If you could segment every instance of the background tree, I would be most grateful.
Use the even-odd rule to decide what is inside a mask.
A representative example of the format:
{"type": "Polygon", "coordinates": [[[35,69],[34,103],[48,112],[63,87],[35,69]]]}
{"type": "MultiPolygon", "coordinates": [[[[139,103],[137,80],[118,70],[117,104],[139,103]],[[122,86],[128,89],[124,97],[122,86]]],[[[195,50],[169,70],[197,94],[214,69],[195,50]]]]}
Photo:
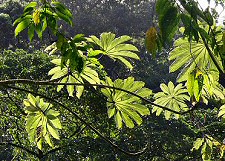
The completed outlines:
{"type": "MultiPolygon", "coordinates": [[[[104,33],[99,36],[90,36],[93,28],[84,29],[89,32],[87,37],[80,35],[70,38],[73,33],[67,25],[59,21],[60,28],[55,21],[61,19],[65,20],[68,24],[72,23],[72,16],[69,10],[60,3],[56,2],[32,2],[25,8],[23,16],[14,22],[16,35],[20,34],[28,26],[28,35],[30,40],[37,38],[49,38],[45,43],[52,39],[57,41],[47,48],[50,53],[55,55],[48,56],[39,51],[28,54],[25,50],[7,51],[2,51],[1,58],[1,96],[2,108],[1,120],[4,125],[1,129],[2,137],[2,156],[7,159],[11,158],[23,159],[34,158],[54,160],[58,159],[77,160],[87,159],[104,160],[181,160],[200,159],[207,160],[211,159],[216,160],[223,157],[224,146],[223,141],[223,129],[224,123],[217,118],[224,115],[223,99],[224,99],[223,87],[219,84],[223,78],[223,30],[212,23],[213,18],[207,10],[202,12],[195,1],[175,3],[169,0],[158,0],[156,6],[158,13],[158,27],[156,22],[146,33],[146,47],[157,59],[154,72],[159,73],[156,64],[169,64],[165,58],[167,53],[156,55],[160,50],[162,46],[167,47],[170,61],[174,61],[170,66],[170,72],[180,72],[177,80],[180,84],[169,82],[167,78],[154,83],[149,82],[149,86],[153,87],[154,91],[163,91],[155,93],[144,87],[144,83],[140,81],[135,81],[128,73],[138,76],[141,81],[141,71],[149,74],[144,76],[147,83],[151,73],[145,70],[152,59],[142,48],[140,58],[145,58],[146,62],[130,72],[137,57],[137,48],[130,44],[124,44],[130,37],[121,35],[128,33],[136,37],[135,43],[143,47],[142,33],[137,30],[141,26],[135,26],[130,30],[123,30],[119,23],[108,20],[118,13],[125,15],[131,20],[138,22],[144,17],[141,11],[145,9],[146,4],[152,4],[147,1],[136,2],[132,1],[103,1],[86,3],[77,1],[72,3],[67,3],[72,9],[75,2],[78,9],[82,5],[82,11],[92,10],[90,17],[99,19],[107,25],[106,31],[112,30],[122,37],[116,39],[112,33],[104,33]],[[173,50],[168,50],[179,26],[181,19],[184,26],[179,32],[188,38],[175,40],[173,50]],[[111,13],[107,15],[99,16],[98,12],[111,13]],[[112,61],[108,61],[110,57],[116,60],[116,64],[112,61]],[[165,83],[160,84],[160,88],[156,86],[160,81],[165,83]],[[117,70],[125,69],[126,74],[117,70]],[[117,24],[115,28],[110,22],[117,24]],[[114,117],[116,122],[109,118],[114,117]],[[144,150],[137,153],[133,153],[143,149],[144,150]],[[53,64],[48,63],[52,59],[53,64]],[[23,122],[27,122],[25,128],[23,122]],[[38,122],[34,120],[42,120],[38,122]],[[141,126],[133,126],[137,124],[141,126]]],[[[150,27],[144,24],[143,31],[150,27]]],[[[128,23],[126,16],[122,21],[128,23]]]]}

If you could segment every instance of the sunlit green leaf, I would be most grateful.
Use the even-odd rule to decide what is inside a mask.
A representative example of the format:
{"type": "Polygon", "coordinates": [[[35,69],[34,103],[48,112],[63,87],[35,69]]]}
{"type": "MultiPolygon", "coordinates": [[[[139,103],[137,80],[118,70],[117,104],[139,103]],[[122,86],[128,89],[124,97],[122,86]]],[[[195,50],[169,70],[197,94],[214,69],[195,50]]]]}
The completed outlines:
{"type": "MultiPolygon", "coordinates": [[[[142,122],[142,120],[141,116],[149,115],[150,113],[149,109],[144,105],[142,105],[139,98],[124,91],[119,90],[115,90],[108,88],[104,88],[106,89],[101,89],[102,93],[106,96],[108,101],[107,105],[108,109],[108,117],[110,118],[114,115],[116,123],[118,128],[122,128],[122,122],[124,122],[127,127],[132,128],[134,127],[134,120],[139,126],[142,122]]],[[[144,84],[144,82],[138,81],[134,81],[134,77],[128,77],[128,78],[124,80],[118,79],[113,82],[108,78],[107,79],[108,84],[105,85],[113,86],[117,88],[120,88],[136,94],[144,98],[149,97],[152,92],[152,91],[146,88],[143,88],[144,84]]]]}
{"type": "Polygon", "coordinates": [[[204,138],[199,138],[194,142],[192,150],[195,150],[193,149],[197,150],[201,147],[204,142],[204,138]]]}
{"type": "MultiPolygon", "coordinates": [[[[65,67],[61,68],[61,60],[59,59],[55,59],[51,61],[57,66],[53,68],[48,72],[48,75],[52,75],[51,79],[57,79],[61,78],[60,82],[63,83],[78,83],[83,84],[85,80],[91,84],[100,84],[100,81],[99,76],[95,69],[97,69],[96,65],[89,62],[88,61],[84,64],[82,72],[80,73],[77,71],[72,72],[69,76],[68,73],[71,72],[68,67],[65,67]]],[[[76,91],[76,95],[79,99],[82,94],[84,89],[84,86],[67,85],[67,90],[70,96],[73,96],[74,92],[75,89],[76,91]]],[[[65,86],[63,85],[58,85],[57,90],[58,91],[59,91],[65,86]]],[[[94,88],[96,88],[95,86],[94,88]]]]}
{"type": "Polygon", "coordinates": [[[194,42],[194,41],[190,44],[187,39],[179,38],[181,39],[176,40],[175,43],[175,47],[173,51],[171,52],[170,53],[169,58],[170,60],[174,60],[170,67],[170,72],[174,72],[178,70],[179,69],[181,70],[179,75],[178,76],[177,81],[180,82],[185,81],[188,79],[188,75],[193,72],[196,68],[204,69],[204,68],[208,69],[209,68],[216,71],[217,70],[209,55],[207,50],[202,40],[197,41],[199,42],[194,42]]]}
{"type": "Polygon", "coordinates": [[[220,116],[225,117],[224,113],[225,115],[225,105],[222,105],[219,110],[218,117],[222,117],[220,116]]]}
{"type": "Polygon", "coordinates": [[[26,28],[28,27],[31,21],[31,19],[25,19],[21,21],[17,26],[15,30],[15,36],[16,36],[26,28]]]}
{"type": "Polygon", "coordinates": [[[52,109],[52,104],[44,102],[43,98],[35,97],[31,94],[28,94],[28,99],[25,99],[24,102],[25,107],[28,109],[31,107],[35,108],[37,110],[26,110],[27,115],[26,118],[26,130],[28,133],[30,142],[36,142],[38,147],[41,151],[44,140],[44,139],[52,148],[53,144],[49,135],[50,133],[54,138],[59,139],[58,129],[62,129],[62,126],[60,120],[56,117],[60,114],[59,112],[52,109]]]}
{"type": "Polygon", "coordinates": [[[115,116],[115,121],[118,129],[122,128],[122,119],[121,115],[119,111],[118,110],[115,116]]]}
{"type": "Polygon", "coordinates": [[[60,139],[59,136],[57,129],[54,128],[54,126],[53,128],[51,124],[47,123],[47,129],[48,131],[54,138],[59,140],[60,139]]]}
{"type": "Polygon", "coordinates": [[[24,12],[26,12],[31,9],[32,10],[37,6],[37,2],[31,2],[24,8],[24,12]]]}
{"type": "MultiPolygon", "coordinates": [[[[185,101],[189,101],[190,99],[190,98],[187,94],[186,95],[187,91],[182,84],[178,84],[176,87],[171,81],[170,83],[169,81],[168,86],[165,84],[161,84],[160,87],[163,92],[159,92],[154,95],[155,100],[154,103],[170,109],[174,111],[179,112],[185,111],[188,109],[186,104],[185,101]]],[[[173,114],[171,111],[165,110],[157,106],[153,106],[152,110],[153,114],[155,112],[157,116],[159,115],[164,111],[165,118],[168,119],[169,119],[174,115],[177,120],[179,116],[178,114],[173,114]]]]}
{"type": "Polygon", "coordinates": [[[103,54],[108,56],[113,59],[117,59],[119,60],[123,63],[129,68],[132,69],[133,67],[129,60],[126,59],[128,58],[139,59],[138,55],[135,52],[139,50],[133,45],[131,44],[123,44],[127,41],[131,39],[129,36],[122,36],[118,38],[115,38],[115,34],[111,33],[102,33],[99,40],[96,36],[89,36],[91,37],[87,39],[88,41],[94,43],[100,47],[102,51],[103,54]]]}
{"type": "Polygon", "coordinates": [[[29,40],[32,41],[34,36],[34,32],[35,28],[33,23],[31,23],[28,29],[28,32],[29,40]]]}
{"type": "MultiPolygon", "coordinates": [[[[74,89],[74,85],[67,85],[67,90],[69,94],[69,96],[73,96],[74,89]]],[[[68,78],[68,83],[75,83],[76,81],[76,80],[73,76],[69,75],[68,78]]]]}

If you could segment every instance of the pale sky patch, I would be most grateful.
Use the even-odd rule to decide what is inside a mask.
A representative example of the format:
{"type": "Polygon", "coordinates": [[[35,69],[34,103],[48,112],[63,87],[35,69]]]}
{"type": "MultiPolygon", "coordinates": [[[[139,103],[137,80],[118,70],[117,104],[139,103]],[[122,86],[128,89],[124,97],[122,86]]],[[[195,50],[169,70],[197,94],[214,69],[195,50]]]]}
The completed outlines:
{"type": "Polygon", "coordinates": [[[215,8],[219,15],[218,23],[221,24],[222,24],[225,19],[225,11],[221,5],[219,4],[218,3],[217,7],[214,1],[215,0],[210,0],[210,4],[209,5],[208,0],[198,0],[199,3],[202,8],[205,9],[209,6],[211,7],[209,8],[215,8]]]}

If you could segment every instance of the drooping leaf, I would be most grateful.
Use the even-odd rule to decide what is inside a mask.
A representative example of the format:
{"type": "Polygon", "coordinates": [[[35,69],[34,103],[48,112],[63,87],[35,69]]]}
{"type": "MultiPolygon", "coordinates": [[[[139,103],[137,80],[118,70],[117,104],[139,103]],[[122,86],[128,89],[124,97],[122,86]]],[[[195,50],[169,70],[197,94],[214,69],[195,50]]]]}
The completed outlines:
{"type": "Polygon", "coordinates": [[[155,27],[151,27],[147,30],[145,38],[145,44],[146,48],[149,53],[153,53],[151,54],[155,57],[158,46],[157,43],[158,36],[157,35],[157,29],[156,31],[155,27]]]}
{"type": "Polygon", "coordinates": [[[22,20],[17,26],[15,30],[15,36],[16,36],[21,32],[28,27],[31,21],[32,20],[28,18],[23,20],[22,20]]]}
{"type": "Polygon", "coordinates": [[[37,2],[31,2],[24,8],[24,12],[26,12],[32,10],[37,6],[37,2]]]}
{"type": "Polygon", "coordinates": [[[218,117],[225,117],[225,105],[222,105],[219,110],[218,117]]]}
{"type": "Polygon", "coordinates": [[[30,25],[28,29],[28,36],[30,41],[32,41],[34,36],[35,27],[33,23],[31,24],[30,25]]]}
{"type": "Polygon", "coordinates": [[[210,161],[211,159],[213,148],[213,146],[220,146],[221,144],[216,140],[212,137],[206,134],[204,138],[196,138],[198,139],[194,142],[193,146],[192,151],[195,150],[196,150],[200,149],[201,146],[201,151],[202,159],[204,161],[210,161]]]}
{"type": "Polygon", "coordinates": [[[72,25],[72,15],[71,11],[67,8],[62,3],[54,1],[52,1],[51,4],[55,9],[55,12],[58,16],[59,17],[67,22],[71,25],[72,25]]]}
{"type": "Polygon", "coordinates": [[[116,115],[115,116],[115,121],[118,129],[122,128],[122,118],[120,112],[121,111],[117,111],[116,115]]]}
{"type": "Polygon", "coordinates": [[[206,141],[203,145],[201,150],[202,156],[203,161],[210,161],[211,160],[211,156],[212,150],[211,146],[209,146],[209,143],[208,145],[206,141]]]}
{"type": "Polygon", "coordinates": [[[114,108],[110,108],[112,107],[108,108],[107,113],[108,111],[108,117],[110,118],[115,115],[116,109],[114,108]]]}
{"type": "Polygon", "coordinates": [[[26,19],[32,19],[32,15],[25,15],[27,16],[23,16],[18,18],[14,21],[13,26],[16,26],[21,22],[26,19]]]}
{"type": "Polygon", "coordinates": [[[194,149],[197,150],[201,147],[204,142],[204,138],[198,138],[193,144],[192,152],[194,149]]]}
{"type": "Polygon", "coordinates": [[[72,18],[72,14],[70,10],[69,9],[68,10],[66,6],[59,2],[53,1],[51,3],[52,7],[53,6],[58,9],[58,10],[66,15],[71,18],[72,18]]]}
{"type": "Polygon", "coordinates": [[[50,135],[54,137],[54,138],[59,140],[60,139],[59,136],[58,130],[49,123],[47,123],[47,127],[49,134],[52,134],[50,135]]]}
{"type": "MultiPolygon", "coordinates": [[[[74,89],[74,85],[67,85],[67,90],[69,94],[69,96],[73,96],[74,89]]],[[[69,75],[68,77],[68,81],[66,82],[71,83],[76,83],[77,82],[75,78],[73,76],[69,75]]]]}
{"type": "Polygon", "coordinates": [[[176,31],[178,30],[178,26],[179,24],[180,18],[177,6],[173,5],[175,4],[168,0],[158,0],[156,4],[156,10],[159,15],[159,25],[161,32],[162,41],[165,46],[165,43],[170,43],[175,35],[176,31]]]}

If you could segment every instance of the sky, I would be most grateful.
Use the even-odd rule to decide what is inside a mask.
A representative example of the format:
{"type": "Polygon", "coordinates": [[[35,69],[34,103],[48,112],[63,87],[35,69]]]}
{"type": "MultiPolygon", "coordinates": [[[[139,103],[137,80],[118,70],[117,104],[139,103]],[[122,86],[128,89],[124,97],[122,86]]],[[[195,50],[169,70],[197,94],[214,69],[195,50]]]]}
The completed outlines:
{"type": "Polygon", "coordinates": [[[222,24],[224,19],[225,19],[225,10],[222,9],[224,8],[220,5],[216,6],[215,2],[212,0],[211,0],[209,5],[208,0],[198,0],[199,3],[202,8],[205,9],[210,5],[210,8],[216,8],[216,9],[220,16],[219,15],[218,23],[221,24],[222,24]]]}

